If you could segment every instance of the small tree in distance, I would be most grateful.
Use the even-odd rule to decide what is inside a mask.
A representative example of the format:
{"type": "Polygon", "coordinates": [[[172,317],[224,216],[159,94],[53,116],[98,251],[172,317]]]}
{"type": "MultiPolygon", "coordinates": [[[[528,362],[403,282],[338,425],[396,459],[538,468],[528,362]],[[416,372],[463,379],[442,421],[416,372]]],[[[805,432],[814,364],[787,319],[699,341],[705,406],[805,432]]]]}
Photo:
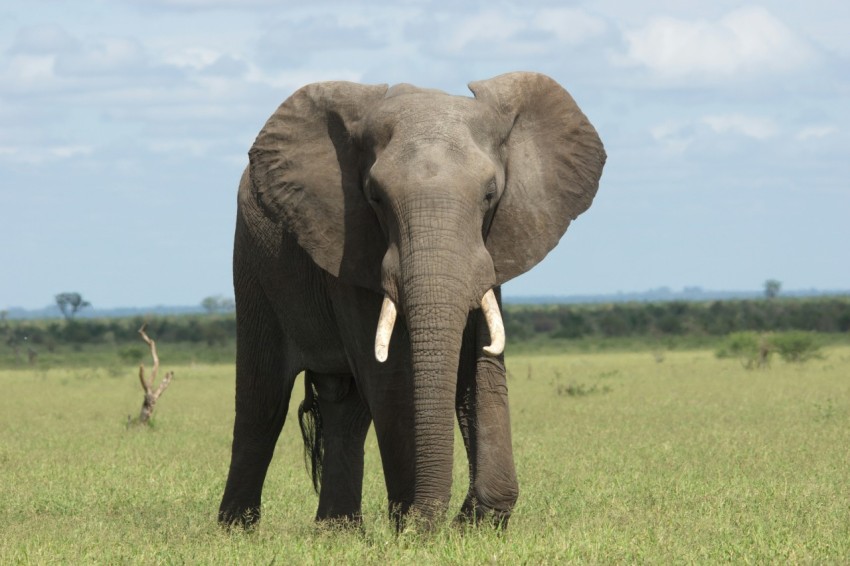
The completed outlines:
{"type": "Polygon", "coordinates": [[[226,298],[220,295],[215,296],[210,296],[205,298],[201,301],[201,305],[209,315],[222,312],[229,312],[235,310],[235,304],[234,299],[226,298]]]}
{"type": "Polygon", "coordinates": [[[777,297],[781,289],[781,282],[777,280],[773,279],[768,279],[764,284],[764,294],[767,299],[772,299],[777,297]]]}
{"type": "Polygon", "coordinates": [[[63,315],[65,319],[69,321],[73,319],[77,312],[83,308],[91,306],[90,302],[83,300],[82,296],[76,292],[66,292],[55,295],[55,299],[56,303],[63,315]]]}

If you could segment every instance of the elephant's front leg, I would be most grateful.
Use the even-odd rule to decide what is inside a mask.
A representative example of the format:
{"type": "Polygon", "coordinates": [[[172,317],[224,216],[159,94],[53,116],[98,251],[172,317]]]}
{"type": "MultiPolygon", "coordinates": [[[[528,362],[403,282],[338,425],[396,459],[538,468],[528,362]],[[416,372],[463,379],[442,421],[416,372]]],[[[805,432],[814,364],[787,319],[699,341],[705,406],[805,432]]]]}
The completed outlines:
{"type": "Polygon", "coordinates": [[[493,357],[483,353],[481,347],[489,343],[489,336],[480,311],[473,311],[465,335],[459,370],[459,378],[457,392],[457,414],[469,461],[470,487],[457,519],[476,523],[488,517],[496,526],[505,527],[518,496],[518,487],[512,452],[510,424],[506,377],[503,356],[493,357]]]}
{"type": "Polygon", "coordinates": [[[349,351],[360,353],[351,358],[356,381],[374,424],[388,496],[388,515],[399,530],[414,500],[415,473],[413,386],[413,377],[410,365],[410,340],[404,324],[396,324],[391,338],[388,358],[383,364],[376,360],[374,352],[375,335],[383,297],[369,291],[345,285],[334,285],[332,289],[337,321],[349,351]]]}
{"type": "Polygon", "coordinates": [[[296,371],[287,365],[282,353],[283,335],[269,303],[258,286],[245,283],[248,292],[237,292],[236,416],[234,426],[231,462],[225,489],[217,516],[222,524],[249,527],[259,520],[262,488],[273,453],[286,416],[296,371]]]}
{"type": "Polygon", "coordinates": [[[371,416],[350,374],[316,374],[309,371],[305,379],[309,380],[308,387],[313,386],[318,401],[323,452],[321,462],[321,485],[316,520],[337,520],[359,524],[362,520],[361,502],[364,467],[364,443],[371,421],[371,416]]]}

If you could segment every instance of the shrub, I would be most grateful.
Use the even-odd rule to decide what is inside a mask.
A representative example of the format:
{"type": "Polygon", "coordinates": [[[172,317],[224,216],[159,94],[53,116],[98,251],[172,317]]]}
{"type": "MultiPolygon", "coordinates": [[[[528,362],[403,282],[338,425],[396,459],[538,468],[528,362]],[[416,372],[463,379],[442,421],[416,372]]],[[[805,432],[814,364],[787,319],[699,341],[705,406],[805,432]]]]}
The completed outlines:
{"type": "Polygon", "coordinates": [[[811,359],[821,358],[820,346],[812,333],[800,331],[794,331],[776,334],[771,339],[772,346],[777,351],[784,361],[794,363],[802,363],[811,359]]]}
{"type": "Polygon", "coordinates": [[[729,333],[715,354],[719,358],[739,358],[743,366],[748,369],[765,367],[769,364],[769,360],[773,350],[767,336],[751,331],[729,333]]]}
{"type": "Polygon", "coordinates": [[[607,386],[607,385],[600,387],[596,384],[589,386],[579,383],[581,384],[558,385],[556,389],[557,396],[581,397],[593,394],[600,393],[605,394],[611,392],[611,387],[607,386]]]}
{"type": "Polygon", "coordinates": [[[717,358],[739,358],[743,366],[748,369],[767,366],[772,352],[777,352],[785,362],[794,363],[800,363],[821,357],[820,346],[814,333],[801,331],[761,334],[751,331],[730,333],[716,352],[717,358]]]}
{"type": "Polygon", "coordinates": [[[137,364],[141,362],[144,357],[146,352],[141,347],[135,346],[129,346],[122,349],[117,352],[119,358],[123,361],[129,364],[137,364]]]}

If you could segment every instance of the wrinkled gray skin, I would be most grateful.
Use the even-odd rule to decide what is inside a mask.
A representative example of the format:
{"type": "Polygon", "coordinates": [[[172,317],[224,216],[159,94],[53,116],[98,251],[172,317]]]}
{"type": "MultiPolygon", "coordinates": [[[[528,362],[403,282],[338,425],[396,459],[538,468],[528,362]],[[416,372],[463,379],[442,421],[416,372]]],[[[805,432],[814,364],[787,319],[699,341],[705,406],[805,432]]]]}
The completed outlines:
{"type": "Polygon", "coordinates": [[[504,525],[518,496],[511,443],[504,359],[481,351],[491,340],[479,305],[483,294],[537,264],[557,243],[572,220],[592,204],[606,155],[598,135],[566,91],[548,77],[532,73],[513,73],[470,84],[474,99],[406,85],[392,87],[336,82],[311,84],[294,93],[269,119],[250,151],[250,164],[240,183],[234,255],[234,280],[237,308],[236,416],[230,470],[219,513],[221,523],[249,525],[259,519],[262,484],[286,415],[295,376],[304,369],[317,391],[325,445],[317,519],[360,519],[364,440],[370,423],[375,423],[392,516],[400,523],[412,515],[428,529],[446,514],[451,489],[454,418],[458,418],[470,464],[470,487],[458,517],[476,522],[484,517],[504,525]],[[386,362],[378,363],[374,353],[376,325],[384,295],[393,300],[399,311],[386,362]]]}

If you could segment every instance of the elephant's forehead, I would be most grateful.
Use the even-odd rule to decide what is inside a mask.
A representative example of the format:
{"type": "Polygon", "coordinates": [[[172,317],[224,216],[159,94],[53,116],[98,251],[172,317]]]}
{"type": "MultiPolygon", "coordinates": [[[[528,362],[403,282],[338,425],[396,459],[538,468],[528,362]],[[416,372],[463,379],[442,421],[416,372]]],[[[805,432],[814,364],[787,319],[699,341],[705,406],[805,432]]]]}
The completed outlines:
{"type": "Polygon", "coordinates": [[[469,97],[454,96],[437,91],[422,91],[405,89],[403,93],[386,98],[369,115],[365,124],[366,133],[378,159],[375,165],[377,170],[384,170],[382,177],[397,177],[405,173],[407,168],[415,168],[432,172],[431,176],[457,174],[457,168],[475,176],[492,174],[482,171],[493,163],[488,157],[494,150],[494,136],[490,134],[486,107],[469,97]]]}
{"type": "Polygon", "coordinates": [[[367,130],[378,146],[385,146],[392,140],[400,140],[417,144],[416,140],[441,139],[458,139],[468,136],[471,130],[480,130],[479,124],[487,119],[482,116],[482,108],[473,98],[449,95],[438,91],[413,90],[385,98],[369,115],[366,122],[367,130]]]}
{"type": "Polygon", "coordinates": [[[387,146],[376,152],[376,159],[370,170],[370,175],[387,189],[427,184],[446,185],[462,185],[469,182],[476,187],[494,175],[495,165],[493,161],[473,140],[468,129],[462,136],[450,135],[442,131],[434,130],[426,135],[409,138],[405,136],[395,136],[387,146]]]}

